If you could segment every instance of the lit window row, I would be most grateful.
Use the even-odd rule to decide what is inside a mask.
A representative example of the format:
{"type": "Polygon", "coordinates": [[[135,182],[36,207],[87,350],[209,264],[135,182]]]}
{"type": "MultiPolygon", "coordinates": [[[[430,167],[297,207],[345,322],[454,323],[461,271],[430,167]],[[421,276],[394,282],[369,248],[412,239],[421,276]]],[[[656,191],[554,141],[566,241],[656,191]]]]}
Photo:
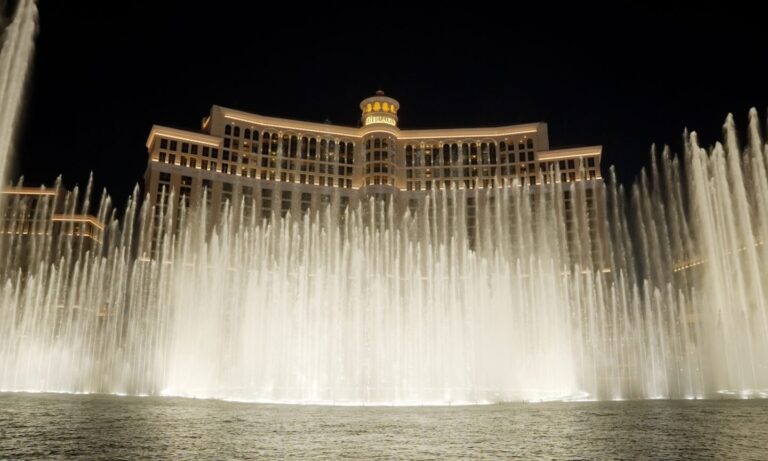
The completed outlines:
{"type": "Polygon", "coordinates": [[[396,114],[398,109],[396,105],[387,102],[383,102],[375,101],[377,102],[367,103],[364,108],[364,112],[365,114],[373,112],[386,112],[396,114]]]}

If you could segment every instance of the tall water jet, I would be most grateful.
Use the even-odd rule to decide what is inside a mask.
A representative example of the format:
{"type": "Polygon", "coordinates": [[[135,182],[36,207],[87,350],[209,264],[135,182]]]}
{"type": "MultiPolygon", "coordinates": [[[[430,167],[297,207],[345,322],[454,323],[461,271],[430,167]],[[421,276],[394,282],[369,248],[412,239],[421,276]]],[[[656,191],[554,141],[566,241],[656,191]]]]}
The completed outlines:
{"type": "Polygon", "coordinates": [[[36,31],[37,9],[35,0],[20,0],[13,21],[5,28],[0,51],[0,183],[4,184],[11,159],[14,137],[23,98],[24,89],[32,57],[34,46],[34,38],[36,31]]]}
{"type": "MultiPolygon", "coordinates": [[[[99,244],[85,251],[72,236],[35,231],[33,239],[6,248],[0,297],[0,389],[176,395],[254,401],[360,404],[490,402],[511,400],[742,397],[767,397],[768,291],[768,178],[765,149],[754,110],[750,115],[747,148],[740,150],[730,116],[725,125],[725,142],[707,153],[690,134],[683,158],[653,153],[651,165],[627,194],[611,180],[603,193],[593,195],[583,182],[528,185],[501,182],[470,197],[463,190],[433,191],[417,208],[401,208],[371,199],[341,210],[336,202],[312,207],[303,216],[278,215],[262,222],[245,202],[231,205],[213,225],[205,204],[187,209],[172,190],[159,207],[134,195],[121,222],[116,219],[106,196],[98,205],[98,219],[108,222],[99,244]],[[608,216],[595,224],[588,214],[590,200],[600,200],[608,216]],[[600,239],[598,258],[593,253],[593,239],[600,239]]],[[[70,213],[87,212],[74,195],[64,201],[70,213]]],[[[21,200],[10,205],[12,214],[25,206],[21,200]]]]}

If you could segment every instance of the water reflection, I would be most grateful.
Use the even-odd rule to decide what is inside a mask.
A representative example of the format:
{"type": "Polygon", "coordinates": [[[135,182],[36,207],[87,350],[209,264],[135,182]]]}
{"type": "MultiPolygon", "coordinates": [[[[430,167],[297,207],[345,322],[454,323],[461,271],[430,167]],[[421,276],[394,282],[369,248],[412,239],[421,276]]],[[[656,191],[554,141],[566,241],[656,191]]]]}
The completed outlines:
{"type": "Polygon", "coordinates": [[[762,458],[768,447],[768,402],[759,400],[600,402],[519,404],[455,407],[343,407],[258,405],[206,400],[101,396],[0,394],[0,427],[4,427],[0,458],[134,459],[143,457],[212,459],[273,458],[433,459],[568,458],[607,459],[762,458]]]}

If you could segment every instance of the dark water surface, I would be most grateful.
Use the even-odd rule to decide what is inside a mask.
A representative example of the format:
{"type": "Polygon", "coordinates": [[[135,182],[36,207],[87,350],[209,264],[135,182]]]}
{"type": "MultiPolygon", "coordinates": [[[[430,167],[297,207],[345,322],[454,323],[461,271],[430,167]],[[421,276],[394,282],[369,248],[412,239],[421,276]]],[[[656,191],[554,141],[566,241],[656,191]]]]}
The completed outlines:
{"type": "Polygon", "coordinates": [[[270,405],[158,397],[125,397],[102,395],[0,394],[0,459],[318,459],[335,458],[358,459],[678,459],[768,459],[768,400],[599,402],[519,404],[458,407],[341,407],[270,405]]]}

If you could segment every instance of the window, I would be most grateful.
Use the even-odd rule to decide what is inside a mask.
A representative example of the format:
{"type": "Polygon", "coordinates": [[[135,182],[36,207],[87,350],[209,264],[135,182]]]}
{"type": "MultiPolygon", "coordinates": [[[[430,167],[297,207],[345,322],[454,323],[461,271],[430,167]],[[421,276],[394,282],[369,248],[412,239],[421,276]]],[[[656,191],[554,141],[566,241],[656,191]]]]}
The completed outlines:
{"type": "Polygon", "coordinates": [[[205,146],[204,146],[202,151],[202,155],[205,157],[207,157],[210,155],[210,151],[209,147],[205,146]]]}
{"type": "Polygon", "coordinates": [[[197,155],[198,153],[198,145],[194,144],[191,147],[191,154],[193,155],[197,155]]]}
{"type": "Polygon", "coordinates": [[[177,150],[178,145],[177,141],[171,141],[170,144],[170,150],[177,150]]]}
{"type": "Polygon", "coordinates": [[[189,147],[190,147],[189,143],[184,142],[182,143],[182,147],[181,149],[182,153],[189,153],[189,147]]]}
{"type": "Polygon", "coordinates": [[[291,206],[292,192],[290,191],[282,191],[281,196],[281,211],[286,212],[290,210],[291,206]]]}
{"type": "Polygon", "coordinates": [[[166,139],[161,139],[160,144],[160,148],[163,149],[167,149],[168,145],[168,140],[166,139]]]}
{"type": "Polygon", "coordinates": [[[282,140],[280,144],[280,151],[282,155],[287,156],[288,154],[288,149],[289,139],[287,135],[283,135],[282,140]]]}
{"type": "Polygon", "coordinates": [[[232,126],[230,125],[226,125],[225,128],[225,135],[231,135],[232,133],[232,126]]]}
{"type": "Polygon", "coordinates": [[[347,143],[347,163],[349,164],[353,164],[354,143],[347,143]]]}
{"type": "Polygon", "coordinates": [[[240,136],[240,128],[237,126],[235,126],[233,132],[233,136],[238,137],[240,136]]]}
{"type": "Polygon", "coordinates": [[[245,129],[244,130],[244,138],[249,139],[251,138],[251,130],[247,128],[245,129]]]}

